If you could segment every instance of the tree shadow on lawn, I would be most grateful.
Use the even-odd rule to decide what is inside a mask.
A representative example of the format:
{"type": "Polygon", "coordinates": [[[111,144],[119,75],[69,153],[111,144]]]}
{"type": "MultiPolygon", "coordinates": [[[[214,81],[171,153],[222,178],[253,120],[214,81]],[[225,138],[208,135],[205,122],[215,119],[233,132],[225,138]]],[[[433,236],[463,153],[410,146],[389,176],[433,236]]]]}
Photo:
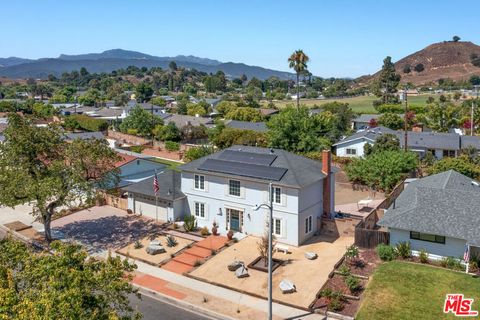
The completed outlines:
{"type": "Polygon", "coordinates": [[[97,219],[78,221],[59,227],[52,228],[65,234],[65,237],[80,242],[86,246],[89,253],[96,253],[110,249],[115,249],[123,247],[134,241],[142,239],[147,236],[156,236],[162,233],[164,226],[146,220],[129,217],[110,216],[97,219]]]}

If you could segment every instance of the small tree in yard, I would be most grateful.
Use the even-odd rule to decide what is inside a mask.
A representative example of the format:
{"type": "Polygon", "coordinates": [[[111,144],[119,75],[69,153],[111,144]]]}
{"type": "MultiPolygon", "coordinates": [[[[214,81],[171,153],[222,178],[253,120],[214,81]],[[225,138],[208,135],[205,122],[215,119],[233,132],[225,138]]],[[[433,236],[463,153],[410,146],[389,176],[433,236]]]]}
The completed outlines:
{"type": "Polygon", "coordinates": [[[33,205],[34,210],[33,214],[39,216],[44,224],[45,232],[45,237],[48,242],[52,241],[50,226],[51,220],[56,209],[62,206],[73,206],[95,199],[95,181],[101,181],[110,186],[111,179],[118,179],[114,166],[119,158],[106,142],[94,139],[88,140],[77,140],[71,143],[65,142],[63,135],[58,127],[53,126],[43,127],[37,127],[27,118],[12,114],[9,118],[9,125],[5,132],[6,141],[0,145],[0,205],[12,207],[26,203],[33,205]]]}
{"type": "MultiPolygon", "coordinates": [[[[262,258],[264,262],[264,266],[267,267],[268,265],[268,259],[269,239],[269,224],[267,220],[264,234],[257,244],[257,248],[259,252],[260,257],[262,258]]],[[[272,233],[272,243],[275,239],[275,237],[272,233]]]]}

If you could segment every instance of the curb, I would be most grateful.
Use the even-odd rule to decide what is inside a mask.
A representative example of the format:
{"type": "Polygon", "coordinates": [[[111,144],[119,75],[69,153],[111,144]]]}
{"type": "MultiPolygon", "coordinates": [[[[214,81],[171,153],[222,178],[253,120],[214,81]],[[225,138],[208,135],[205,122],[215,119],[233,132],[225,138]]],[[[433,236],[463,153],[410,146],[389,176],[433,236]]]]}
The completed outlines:
{"type": "Polygon", "coordinates": [[[164,294],[145,287],[134,284],[131,285],[139,289],[139,293],[143,294],[147,293],[151,297],[158,300],[163,302],[188,311],[192,311],[205,316],[212,319],[217,320],[235,320],[235,318],[230,317],[193,304],[183,301],[177,299],[164,294]]]}

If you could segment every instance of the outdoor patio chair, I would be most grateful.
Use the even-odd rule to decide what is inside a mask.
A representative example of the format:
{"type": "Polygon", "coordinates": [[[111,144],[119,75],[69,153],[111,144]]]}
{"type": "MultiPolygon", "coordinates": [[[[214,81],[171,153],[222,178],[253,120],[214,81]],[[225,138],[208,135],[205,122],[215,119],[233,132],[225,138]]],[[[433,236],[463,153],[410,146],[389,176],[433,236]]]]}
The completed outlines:
{"type": "Polygon", "coordinates": [[[279,286],[283,294],[292,293],[296,291],[296,287],[290,280],[284,279],[280,282],[279,286]]]}
{"type": "Polygon", "coordinates": [[[285,245],[280,244],[276,243],[278,244],[275,244],[275,251],[280,251],[284,253],[284,254],[288,254],[290,251],[289,252],[289,247],[285,245]]]}

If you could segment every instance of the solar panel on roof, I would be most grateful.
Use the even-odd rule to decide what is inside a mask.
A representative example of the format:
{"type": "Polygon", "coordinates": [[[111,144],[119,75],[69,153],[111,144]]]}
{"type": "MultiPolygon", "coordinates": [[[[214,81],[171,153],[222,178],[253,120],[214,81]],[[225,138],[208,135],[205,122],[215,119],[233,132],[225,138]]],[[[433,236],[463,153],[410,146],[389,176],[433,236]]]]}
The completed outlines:
{"type": "Polygon", "coordinates": [[[277,155],[273,154],[264,154],[248,152],[231,150],[225,150],[219,155],[218,159],[229,161],[241,162],[242,163],[255,164],[267,166],[270,166],[277,157],[277,155]]]}
{"type": "Polygon", "coordinates": [[[288,169],[285,168],[273,167],[262,165],[243,163],[231,161],[227,161],[215,159],[208,159],[197,169],[207,171],[230,174],[235,175],[256,178],[266,180],[280,181],[288,169]]]}

